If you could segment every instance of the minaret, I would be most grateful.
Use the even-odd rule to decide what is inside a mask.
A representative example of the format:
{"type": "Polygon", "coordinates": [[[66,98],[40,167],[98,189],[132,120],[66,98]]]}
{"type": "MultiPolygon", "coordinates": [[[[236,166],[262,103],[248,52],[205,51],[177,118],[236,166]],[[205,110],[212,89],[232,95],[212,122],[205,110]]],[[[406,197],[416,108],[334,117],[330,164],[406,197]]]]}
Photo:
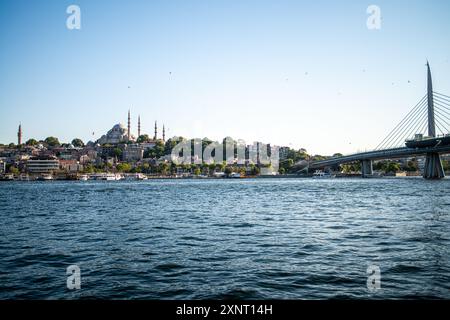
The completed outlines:
{"type": "Polygon", "coordinates": [[[428,106],[428,136],[432,137],[436,137],[435,128],[434,107],[433,95],[432,80],[430,67],[428,61],[427,62],[427,69],[428,81],[427,86],[428,106]]]}
{"type": "Polygon", "coordinates": [[[22,131],[21,124],[19,124],[18,132],[17,136],[18,134],[18,145],[21,145],[22,143],[22,131]]]}
{"type": "Polygon", "coordinates": [[[131,122],[130,109],[128,112],[128,131],[127,133],[128,137],[128,141],[132,140],[131,139],[131,122]]]}
{"type": "Polygon", "coordinates": [[[162,135],[163,141],[165,141],[165,127],[163,124],[163,128],[162,135]]]}
{"type": "Polygon", "coordinates": [[[155,121],[155,127],[154,136],[154,140],[157,140],[157,121],[155,121]]]}
{"type": "Polygon", "coordinates": [[[138,137],[142,136],[141,135],[141,127],[140,118],[140,114],[138,117],[138,137]]]}

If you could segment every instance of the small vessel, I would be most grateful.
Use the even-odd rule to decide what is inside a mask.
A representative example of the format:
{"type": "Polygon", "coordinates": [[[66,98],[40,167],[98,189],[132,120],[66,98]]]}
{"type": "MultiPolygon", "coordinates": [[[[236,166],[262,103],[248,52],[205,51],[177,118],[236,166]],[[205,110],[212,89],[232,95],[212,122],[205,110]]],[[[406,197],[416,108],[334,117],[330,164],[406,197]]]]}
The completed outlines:
{"type": "Polygon", "coordinates": [[[54,180],[53,176],[51,175],[53,174],[44,174],[40,175],[37,179],[39,181],[50,181],[54,180]]]}
{"type": "Polygon", "coordinates": [[[14,178],[13,174],[6,174],[1,176],[0,177],[0,181],[13,181],[14,179],[14,178]]]}
{"type": "Polygon", "coordinates": [[[232,173],[228,176],[231,178],[241,178],[241,174],[239,173],[233,172],[235,173],[232,173]]]}
{"type": "Polygon", "coordinates": [[[141,173],[136,173],[134,174],[129,174],[125,175],[124,179],[127,180],[146,180],[148,179],[147,176],[141,173]]]}
{"type": "Polygon", "coordinates": [[[30,179],[29,175],[25,174],[21,174],[20,176],[19,174],[18,180],[21,181],[30,181],[30,179]]]}
{"type": "Polygon", "coordinates": [[[312,178],[315,179],[321,179],[334,178],[337,176],[332,174],[328,172],[324,172],[320,170],[316,170],[314,173],[312,178]]]}
{"type": "Polygon", "coordinates": [[[107,174],[102,175],[101,179],[100,180],[112,181],[121,180],[122,178],[122,176],[118,174],[109,173],[107,174]]]}
{"type": "Polygon", "coordinates": [[[425,136],[422,134],[416,134],[414,138],[415,139],[406,140],[405,145],[409,148],[421,148],[434,147],[448,145],[450,144],[450,134],[444,135],[445,136],[433,137],[425,136]]]}
{"type": "Polygon", "coordinates": [[[87,181],[89,179],[88,175],[80,175],[79,177],[78,175],[78,180],[83,181],[87,181]]]}

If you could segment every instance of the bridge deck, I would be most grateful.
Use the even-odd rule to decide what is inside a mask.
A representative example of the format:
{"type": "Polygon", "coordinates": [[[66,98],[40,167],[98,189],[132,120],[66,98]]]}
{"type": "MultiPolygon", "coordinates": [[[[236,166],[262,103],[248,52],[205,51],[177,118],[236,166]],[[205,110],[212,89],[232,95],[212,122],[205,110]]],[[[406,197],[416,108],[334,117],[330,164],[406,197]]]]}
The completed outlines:
{"type": "Polygon", "coordinates": [[[427,153],[450,153],[450,144],[445,146],[436,147],[420,148],[414,148],[416,149],[406,147],[382,150],[378,150],[359,153],[349,155],[340,157],[331,158],[324,160],[314,162],[310,163],[309,168],[313,169],[342,164],[352,162],[366,160],[396,159],[411,156],[415,156],[424,155],[427,153]]]}

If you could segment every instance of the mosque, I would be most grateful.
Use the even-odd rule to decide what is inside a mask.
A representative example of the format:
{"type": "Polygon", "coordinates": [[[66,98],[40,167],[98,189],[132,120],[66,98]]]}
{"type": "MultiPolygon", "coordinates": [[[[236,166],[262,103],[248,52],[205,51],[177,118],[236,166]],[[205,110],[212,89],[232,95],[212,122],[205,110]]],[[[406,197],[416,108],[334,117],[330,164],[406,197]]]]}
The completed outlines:
{"type": "MultiPolygon", "coordinates": [[[[113,128],[108,131],[106,135],[104,135],[99,139],[95,142],[101,145],[106,144],[117,144],[131,142],[136,142],[136,137],[131,134],[131,115],[129,110],[128,113],[128,126],[126,127],[120,123],[113,126],[113,128]]],[[[155,120],[155,129],[153,139],[153,143],[158,139],[158,132],[157,123],[155,120]]],[[[138,137],[141,136],[141,128],[140,115],[138,118],[138,137]]],[[[163,125],[162,141],[165,141],[165,128],[163,125]]]]}

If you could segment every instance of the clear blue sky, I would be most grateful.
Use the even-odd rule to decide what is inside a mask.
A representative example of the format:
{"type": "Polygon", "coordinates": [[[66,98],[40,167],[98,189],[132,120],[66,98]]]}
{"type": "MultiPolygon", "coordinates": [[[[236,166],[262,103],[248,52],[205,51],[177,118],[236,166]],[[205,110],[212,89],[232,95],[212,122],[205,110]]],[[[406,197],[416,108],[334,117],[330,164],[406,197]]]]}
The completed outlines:
{"type": "Polygon", "coordinates": [[[131,107],[135,135],[137,130],[137,114],[141,115],[143,131],[152,134],[155,120],[169,128],[168,135],[220,139],[228,135],[251,142],[255,140],[305,149],[316,154],[346,153],[373,148],[403,117],[426,92],[426,59],[431,63],[436,91],[450,94],[450,1],[304,1],[224,0],[142,1],[62,0],[44,1],[0,0],[0,143],[16,142],[17,124],[22,123],[25,140],[29,138],[43,139],[51,134],[67,142],[77,136],[85,141],[98,138],[118,122],[126,123],[127,111],[131,107]],[[368,30],[366,8],[374,3],[382,9],[382,30],[368,30]],[[66,29],[67,8],[72,3],[81,7],[81,30],[66,29]]]}

